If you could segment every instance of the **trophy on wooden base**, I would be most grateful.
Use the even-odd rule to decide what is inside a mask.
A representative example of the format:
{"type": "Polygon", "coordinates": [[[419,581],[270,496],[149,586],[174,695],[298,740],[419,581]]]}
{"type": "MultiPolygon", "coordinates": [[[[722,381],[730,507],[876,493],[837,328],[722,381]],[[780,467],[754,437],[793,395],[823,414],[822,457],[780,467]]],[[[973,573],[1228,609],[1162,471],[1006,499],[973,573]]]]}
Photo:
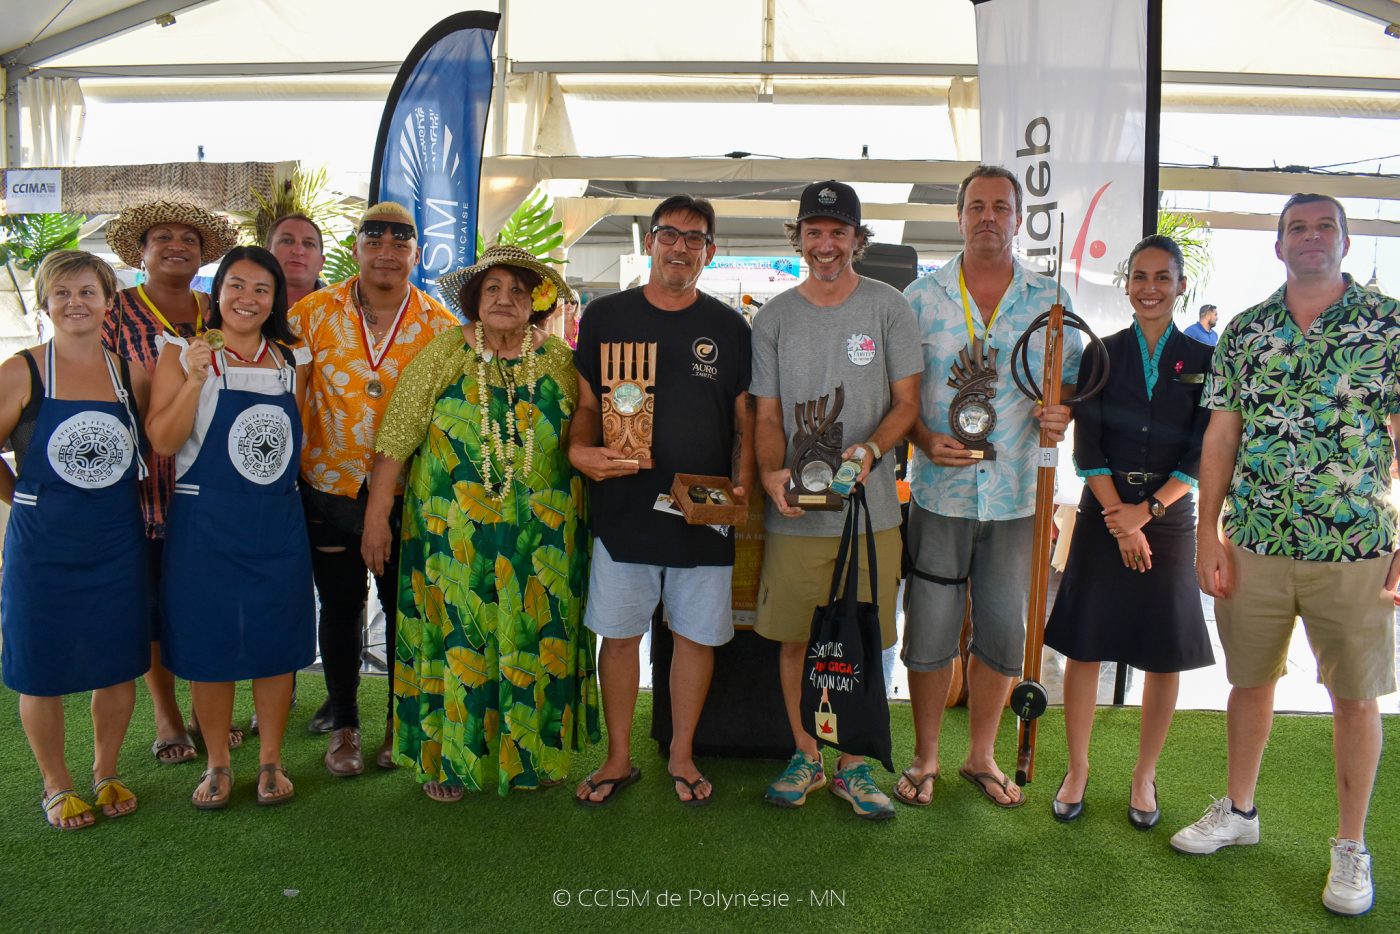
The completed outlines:
{"type": "Polygon", "coordinates": [[[841,510],[846,499],[829,489],[841,462],[843,427],[838,418],[844,404],[844,388],[839,384],[833,395],[827,395],[794,406],[795,433],[790,485],[786,493],[787,505],[816,510],[841,510]]]}
{"type": "Polygon", "coordinates": [[[657,343],[612,342],[601,345],[601,380],[604,390],[601,406],[604,445],[622,453],[625,459],[636,463],[640,470],[652,468],[652,436],[655,400],[654,392],[647,391],[655,384],[657,351],[657,343]]]}
{"type": "Polygon", "coordinates": [[[957,391],[949,407],[949,420],[951,432],[968,450],[968,457],[992,461],[996,456],[995,448],[986,440],[996,426],[996,416],[991,400],[996,394],[995,383],[997,379],[996,362],[998,351],[980,338],[974,338],[969,346],[963,348],[946,384],[957,391]]]}

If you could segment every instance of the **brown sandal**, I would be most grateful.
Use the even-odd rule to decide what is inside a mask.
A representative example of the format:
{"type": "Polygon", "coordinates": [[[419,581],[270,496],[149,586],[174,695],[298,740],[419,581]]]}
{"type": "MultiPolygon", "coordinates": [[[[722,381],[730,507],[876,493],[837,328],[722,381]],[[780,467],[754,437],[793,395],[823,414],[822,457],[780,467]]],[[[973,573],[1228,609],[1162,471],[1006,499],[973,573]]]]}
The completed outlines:
{"type": "Polygon", "coordinates": [[[264,793],[264,775],[268,776],[269,780],[266,785],[274,789],[276,785],[276,777],[279,773],[290,782],[289,774],[281,764],[269,763],[260,766],[258,771],[257,788],[257,804],[264,806],[273,806],[281,804],[293,798],[295,794],[294,786],[283,794],[264,793]]]}

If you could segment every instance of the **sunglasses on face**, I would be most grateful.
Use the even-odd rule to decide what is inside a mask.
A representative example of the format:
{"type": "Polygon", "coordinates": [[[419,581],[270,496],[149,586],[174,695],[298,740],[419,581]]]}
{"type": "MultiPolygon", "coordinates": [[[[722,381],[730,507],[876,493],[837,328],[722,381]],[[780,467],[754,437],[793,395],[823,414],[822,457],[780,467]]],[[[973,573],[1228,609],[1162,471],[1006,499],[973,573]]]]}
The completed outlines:
{"type": "Polygon", "coordinates": [[[375,220],[366,220],[359,226],[359,233],[367,237],[383,238],[389,236],[398,241],[407,241],[415,239],[416,235],[415,229],[412,225],[398,222],[375,220]]]}
{"type": "Polygon", "coordinates": [[[671,246],[683,239],[687,249],[700,250],[712,242],[712,237],[708,234],[697,231],[683,231],[668,225],[656,225],[650,231],[663,245],[671,246]]]}

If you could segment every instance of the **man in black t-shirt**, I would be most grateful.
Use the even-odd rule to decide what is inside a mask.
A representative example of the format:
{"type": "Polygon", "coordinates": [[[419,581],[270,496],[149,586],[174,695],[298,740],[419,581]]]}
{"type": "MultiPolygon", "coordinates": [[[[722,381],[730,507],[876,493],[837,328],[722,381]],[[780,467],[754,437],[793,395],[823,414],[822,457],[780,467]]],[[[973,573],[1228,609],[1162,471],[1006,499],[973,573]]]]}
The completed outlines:
{"type": "Polygon", "coordinates": [[[569,459],[590,481],[590,515],[595,538],[585,625],[603,638],[599,666],[609,747],[606,761],[577,788],[578,803],[598,807],[641,777],[631,761],[629,743],[639,680],[639,647],[659,601],[665,603],[674,640],[670,682],[673,730],[668,768],[681,803],[707,804],[715,790],[693,762],[692,739],[711,680],[714,648],[733,637],[730,591],[734,551],[731,530],[688,524],[680,516],[657,510],[658,496],[669,492],[677,472],[731,477],[737,501],[745,504],[754,473],[752,446],[753,414],[748,395],[751,353],[749,328],[739,313],[696,289],[699,276],[714,254],[714,210],[708,201],[678,194],[662,202],[653,213],[645,244],[652,262],[646,284],[590,303],[580,323],[575,360],[579,375],[579,400],[570,431],[569,459]],[[657,344],[651,467],[645,470],[602,442],[602,346],[622,342],[657,344]]]}

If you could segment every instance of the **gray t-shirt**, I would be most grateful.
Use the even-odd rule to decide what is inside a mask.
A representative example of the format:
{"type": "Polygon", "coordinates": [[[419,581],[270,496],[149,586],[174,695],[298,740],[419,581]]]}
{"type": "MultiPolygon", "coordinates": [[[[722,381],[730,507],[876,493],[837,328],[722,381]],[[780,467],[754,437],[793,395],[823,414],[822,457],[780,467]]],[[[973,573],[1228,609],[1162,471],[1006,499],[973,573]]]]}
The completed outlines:
{"type": "MultiPolygon", "coordinates": [[[[790,467],[795,433],[794,406],[833,393],[839,384],[844,387],[844,405],[838,420],[843,424],[842,448],[868,440],[891,407],[890,383],[921,373],[924,364],[914,312],[902,294],[888,285],[862,277],[855,291],[838,307],[813,306],[794,287],[766,303],[753,321],[752,396],[780,399],[788,445],[786,464],[790,467]]],[[[886,455],[865,482],[874,531],[899,526],[900,513],[894,477],[895,457],[886,455]]],[[[766,528],[774,533],[809,536],[840,536],[845,521],[843,512],[811,511],[798,518],[783,517],[769,501],[765,516],[766,528]]]]}

